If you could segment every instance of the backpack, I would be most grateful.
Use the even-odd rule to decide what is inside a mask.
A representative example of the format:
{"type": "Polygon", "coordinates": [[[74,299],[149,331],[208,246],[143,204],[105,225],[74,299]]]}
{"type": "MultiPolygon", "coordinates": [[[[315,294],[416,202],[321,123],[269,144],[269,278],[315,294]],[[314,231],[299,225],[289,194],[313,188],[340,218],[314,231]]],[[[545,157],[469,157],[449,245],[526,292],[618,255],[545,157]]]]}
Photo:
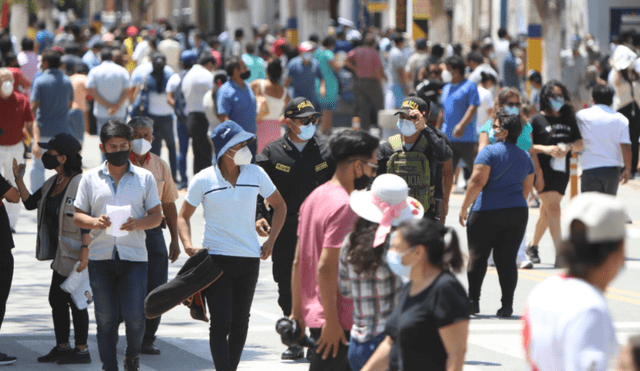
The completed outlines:
{"type": "Polygon", "coordinates": [[[187,117],[185,109],[186,109],[186,103],[184,95],[182,91],[182,84],[184,77],[188,71],[182,71],[179,73],[180,81],[174,94],[174,111],[178,120],[186,123],[187,117]]]}
{"type": "Polygon", "coordinates": [[[409,195],[421,202],[425,210],[428,210],[435,205],[435,187],[431,181],[431,176],[430,163],[424,153],[428,145],[427,139],[421,136],[411,151],[406,151],[403,147],[402,138],[400,133],[389,138],[389,142],[394,152],[389,159],[387,165],[387,172],[391,174],[396,174],[405,180],[409,187],[409,195]]]}

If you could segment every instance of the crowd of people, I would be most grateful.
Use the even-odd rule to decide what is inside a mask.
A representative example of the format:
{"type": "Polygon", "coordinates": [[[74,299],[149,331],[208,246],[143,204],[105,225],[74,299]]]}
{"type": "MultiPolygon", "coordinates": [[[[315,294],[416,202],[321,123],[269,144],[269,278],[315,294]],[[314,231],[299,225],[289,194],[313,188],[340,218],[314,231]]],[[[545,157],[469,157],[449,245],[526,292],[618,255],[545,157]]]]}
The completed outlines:
{"type": "MultiPolygon", "coordinates": [[[[145,295],[168,282],[168,261],[176,262],[182,250],[191,257],[204,248],[224,274],[199,293],[211,312],[210,347],[216,371],[236,370],[248,333],[250,311],[262,260],[272,257],[279,307],[316,341],[306,355],[312,370],[463,370],[470,317],[480,313],[480,291],[489,265],[496,266],[502,295],[497,317],[512,317],[519,268],[531,269],[541,262],[537,246],[548,228],[556,251],[552,265],[568,271],[543,283],[532,292],[524,314],[524,346],[529,365],[536,370],[580,369],[605,370],[615,351],[615,331],[602,294],[624,263],[626,212],[616,197],[617,189],[637,174],[640,125],[640,35],[622,34],[605,53],[591,35],[571,37],[569,48],[561,53],[562,80],[543,81],[539,71],[525,71],[525,46],[501,28],[497,39],[485,38],[467,46],[431,44],[427,39],[411,40],[395,30],[355,29],[343,24],[331,27],[322,40],[315,34],[295,47],[288,42],[282,29],[257,28],[250,40],[241,29],[219,35],[161,20],[140,29],[133,24],[100,29],[68,25],[53,33],[42,24],[19,44],[5,28],[0,40],[4,68],[0,68],[0,193],[6,201],[0,211],[0,227],[5,241],[0,251],[0,325],[3,318],[13,275],[12,238],[21,208],[38,209],[36,243],[37,259],[54,261],[49,296],[57,344],[37,361],[73,364],[92,362],[87,343],[89,316],[60,286],[73,272],[88,269],[95,308],[99,357],[105,371],[118,370],[116,345],[119,323],[125,322],[127,338],[124,370],[140,370],[139,354],[162,354],[154,341],[162,318],[145,319],[145,295]],[[560,205],[569,181],[572,154],[581,153],[582,191],[562,217],[560,205]],[[465,193],[458,221],[467,230],[468,262],[455,231],[445,226],[452,192],[465,193]],[[103,164],[83,170],[81,153],[85,135],[99,135],[103,164]],[[343,130],[332,125],[340,101],[353,102],[354,130],[343,130]],[[382,109],[397,115],[396,133],[383,139],[373,135],[382,109]],[[204,233],[201,244],[192,241],[191,218],[200,204],[204,210],[204,233]],[[525,239],[530,206],[541,208],[532,242],[525,239]],[[467,269],[468,290],[454,275],[467,269]],[[31,160],[29,191],[24,180],[27,158],[31,160]],[[193,155],[192,178],[186,174],[189,149],[193,155]],[[73,319],[75,347],[71,347],[69,310],[73,319]],[[187,190],[183,204],[177,210],[178,190],[187,190]],[[159,157],[164,146],[168,150],[168,163],[159,157]],[[45,181],[45,168],[56,173],[45,181]],[[162,229],[168,229],[170,241],[167,245],[162,229]]],[[[620,369],[640,369],[637,339],[633,339],[620,360],[620,369]]],[[[305,357],[303,345],[293,344],[284,351],[282,359],[297,360],[305,357]]],[[[17,358],[0,352],[0,364],[12,364],[17,358]]]]}

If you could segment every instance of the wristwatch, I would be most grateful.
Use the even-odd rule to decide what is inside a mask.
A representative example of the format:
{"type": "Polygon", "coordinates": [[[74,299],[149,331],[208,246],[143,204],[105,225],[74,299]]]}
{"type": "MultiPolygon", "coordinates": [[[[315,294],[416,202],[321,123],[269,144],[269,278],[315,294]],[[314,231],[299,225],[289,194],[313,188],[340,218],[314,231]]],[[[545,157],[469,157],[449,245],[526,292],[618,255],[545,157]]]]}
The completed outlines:
{"type": "Polygon", "coordinates": [[[89,245],[84,244],[82,245],[81,246],[81,250],[83,248],[87,248],[88,250],[89,246],[89,245]]]}

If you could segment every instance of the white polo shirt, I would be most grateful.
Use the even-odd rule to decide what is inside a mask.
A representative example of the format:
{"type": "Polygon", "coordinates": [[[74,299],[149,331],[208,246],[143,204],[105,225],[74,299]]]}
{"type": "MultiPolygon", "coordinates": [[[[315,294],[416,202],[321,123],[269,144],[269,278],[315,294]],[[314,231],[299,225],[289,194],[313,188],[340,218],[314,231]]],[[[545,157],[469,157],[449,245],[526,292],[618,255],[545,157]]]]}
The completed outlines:
{"type": "Polygon", "coordinates": [[[613,323],[602,293],[592,285],[581,279],[558,276],[554,276],[547,279],[535,288],[529,296],[527,307],[523,316],[524,326],[523,334],[527,361],[533,370],[596,371],[606,371],[609,362],[615,355],[617,344],[613,323]]]}
{"type": "Polygon", "coordinates": [[[577,124],[584,142],[584,148],[581,154],[581,167],[585,170],[603,167],[624,167],[624,161],[622,153],[621,144],[631,144],[628,126],[629,122],[626,117],[607,106],[598,104],[586,109],[581,110],[576,114],[577,124]]]}
{"type": "Polygon", "coordinates": [[[256,164],[240,166],[240,174],[234,188],[222,175],[217,165],[205,169],[196,174],[189,185],[185,201],[195,207],[202,204],[204,209],[205,227],[202,246],[208,249],[210,254],[243,257],[260,258],[261,248],[255,228],[255,217],[258,194],[265,198],[271,196],[277,189],[265,171],[256,164]]]}
{"type": "Polygon", "coordinates": [[[196,63],[183,78],[182,87],[182,91],[185,98],[186,105],[185,110],[186,114],[193,112],[200,112],[204,113],[205,110],[202,102],[203,98],[207,91],[211,90],[213,87],[213,74],[203,66],[196,63]]]}

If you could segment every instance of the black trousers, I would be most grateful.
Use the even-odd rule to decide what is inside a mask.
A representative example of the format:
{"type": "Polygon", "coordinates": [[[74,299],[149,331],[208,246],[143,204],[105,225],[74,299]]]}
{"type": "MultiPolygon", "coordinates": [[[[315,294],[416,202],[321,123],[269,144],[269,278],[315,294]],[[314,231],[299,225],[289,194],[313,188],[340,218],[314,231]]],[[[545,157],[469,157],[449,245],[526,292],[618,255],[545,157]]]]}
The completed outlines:
{"type": "Polygon", "coordinates": [[[274,245],[272,256],[272,271],[274,280],[278,285],[278,303],[283,312],[284,316],[290,316],[292,308],[292,296],[291,287],[292,267],[295,254],[295,250],[297,242],[297,234],[298,222],[296,220],[291,222],[286,221],[274,245]]]}
{"type": "Polygon", "coordinates": [[[54,271],[53,272],[49,296],[49,302],[51,307],[55,334],[57,344],[62,344],[69,343],[70,331],[70,327],[69,308],[71,311],[73,319],[75,345],[87,345],[89,321],[88,313],[87,309],[79,310],[73,301],[70,294],[62,290],[60,286],[67,278],[54,271]]]}
{"type": "Polygon", "coordinates": [[[632,155],[631,173],[634,174],[637,172],[638,161],[639,155],[639,145],[638,140],[640,136],[640,107],[634,102],[633,102],[618,110],[618,112],[625,116],[629,121],[629,130],[631,143],[632,155]]]}
{"type": "Polygon", "coordinates": [[[217,263],[224,272],[217,281],[203,291],[210,313],[210,348],[216,371],[229,371],[237,369],[247,336],[251,306],[259,273],[260,259],[217,255],[211,255],[212,259],[217,263]]]}
{"type": "Polygon", "coordinates": [[[212,146],[208,134],[209,124],[205,114],[202,112],[193,112],[188,115],[187,126],[189,135],[192,139],[192,149],[194,154],[193,171],[194,175],[203,169],[212,165],[212,146]]]}
{"type": "Polygon", "coordinates": [[[467,229],[467,237],[470,257],[467,274],[469,285],[469,298],[474,301],[479,301],[481,288],[487,269],[487,260],[492,250],[502,292],[502,307],[511,307],[518,277],[516,259],[518,250],[525,233],[528,217],[528,208],[524,207],[512,208],[473,212],[469,215],[467,229]]]}
{"type": "MultiPolygon", "coordinates": [[[[327,370],[332,371],[349,371],[351,370],[348,359],[348,355],[349,347],[341,343],[340,342],[337,356],[334,358],[329,355],[324,361],[322,358],[322,353],[319,354],[315,352],[316,348],[310,348],[311,356],[309,357],[310,363],[309,371],[323,371],[327,370]]],[[[311,338],[317,341],[320,338],[322,329],[320,328],[310,328],[310,332],[311,338]]],[[[350,339],[350,331],[344,330],[345,336],[348,342],[350,339]]]]}
{"type": "Polygon", "coordinates": [[[2,325],[6,310],[6,304],[9,294],[12,282],[13,275],[14,269],[14,259],[10,248],[1,248],[0,251],[0,329],[2,325]]]}

